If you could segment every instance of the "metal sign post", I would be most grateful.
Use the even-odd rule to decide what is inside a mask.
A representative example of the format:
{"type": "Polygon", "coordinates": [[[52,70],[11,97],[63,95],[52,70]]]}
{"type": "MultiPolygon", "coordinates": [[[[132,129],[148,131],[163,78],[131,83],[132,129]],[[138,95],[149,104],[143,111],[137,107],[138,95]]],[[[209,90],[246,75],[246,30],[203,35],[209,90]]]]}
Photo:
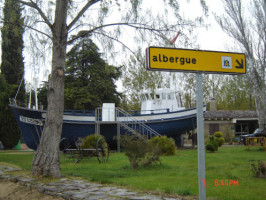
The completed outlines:
{"type": "Polygon", "coordinates": [[[206,192],[205,179],[206,181],[205,174],[205,154],[204,135],[204,129],[203,110],[203,95],[202,78],[202,74],[200,73],[196,73],[196,88],[197,110],[197,136],[198,156],[198,175],[199,195],[199,200],[206,200],[206,192]]]}

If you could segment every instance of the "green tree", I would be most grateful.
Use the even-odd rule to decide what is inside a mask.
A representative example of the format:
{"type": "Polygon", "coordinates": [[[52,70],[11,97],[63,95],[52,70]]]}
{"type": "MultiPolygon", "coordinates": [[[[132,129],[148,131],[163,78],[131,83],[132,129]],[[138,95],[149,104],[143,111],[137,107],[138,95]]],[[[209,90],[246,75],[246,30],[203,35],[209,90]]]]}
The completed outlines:
{"type": "Polygon", "coordinates": [[[184,106],[187,108],[195,107],[196,105],[196,95],[195,97],[196,91],[196,87],[195,74],[191,73],[184,73],[182,77],[181,86],[183,89],[182,94],[184,102],[184,106]]]}
{"type": "Polygon", "coordinates": [[[223,30],[231,37],[238,42],[239,46],[245,53],[247,57],[247,68],[248,66],[247,75],[247,80],[249,80],[252,90],[253,96],[255,100],[256,108],[258,115],[259,127],[264,128],[266,121],[265,122],[266,108],[265,80],[266,52],[266,0],[258,0],[250,1],[248,6],[245,6],[244,1],[238,0],[230,1],[232,0],[223,0],[226,15],[220,17],[216,16],[217,21],[223,30]]]}
{"type": "Polygon", "coordinates": [[[8,106],[9,101],[8,98],[11,97],[15,97],[17,89],[20,88],[20,91],[17,96],[17,101],[24,102],[25,93],[23,77],[24,73],[24,68],[22,52],[23,46],[23,19],[21,16],[21,12],[22,10],[19,3],[14,0],[6,0],[5,2],[3,11],[4,15],[3,26],[1,30],[2,36],[2,45],[1,82],[1,100],[0,105],[1,109],[0,116],[1,119],[0,124],[1,127],[0,138],[6,148],[11,148],[17,144],[21,136],[21,134],[15,119],[11,111],[8,106]]]}
{"type": "Polygon", "coordinates": [[[2,58],[1,71],[5,78],[8,84],[15,84],[19,85],[22,78],[24,74],[24,68],[22,52],[23,48],[23,19],[21,16],[21,12],[22,10],[19,4],[16,0],[6,0],[4,6],[3,13],[4,11],[4,19],[3,26],[1,30],[2,36],[2,58]]]}
{"type": "Polygon", "coordinates": [[[217,105],[218,109],[223,110],[256,110],[255,101],[252,95],[252,89],[248,80],[246,79],[247,77],[243,75],[239,75],[237,76],[225,76],[223,81],[221,85],[220,83],[219,94],[216,98],[217,100],[217,105]]]}
{"type": "Polygon", "coordinates": [[[102,105],[102,103],[114,103],[118,106],[119,102],[119,98],[120,94],[116,90],[115,81],[120,77],[121,73],[120,68],[115,67],[107,64],[101,57],[98,47],[93,43],[91,39],[86,37],[79,40],[67,54],[66,70],[65,75],[65,109],[74,109],[91,110],[102,105]]]}
{"type": "MultiPolygon", "coordinates": [[[[243,75],[234,76],[228,75],[207,74],[203,76],[203,85],[204,101],[208,106],[208,103],[211,98],[215,98],[217,102],[217,110],[256,110],[255,102],[254,98],[252,94],[252,88],[249,81],[247,80],[247,76],[243,75]]],[[[183,76],[182,85],[183,89],[182,93],[185,107],[194,107],[196,102],[195,91],[195,83],[194,74],[184,74],[183,76]]]]}
{"type": "Polygon", "coordinates": [[[125,64],[122,77],[123,86],[128,95],[124,96],[123,103],[123,108],[128,110],[140,110],[140,101],[141,103],[140,96],[141,92],[146,89],[150,89],[153,93],[156,88],[161,88],[165,86],[166,82],[164,78],[162,73],[157,71],[147,71],[145,68],[145,58],[142,54],[140,48],[135,56],[137,57],[132,56],[130,57],[129,62],[125,64]]]}
{"type": "Polygon", "coordinates": [[[18,126],[15,121],[14,117],[8,105],[9,98],[12,93],[16,88],[16,85],[12,85],[8,84],[7,83],[3,75],[1,73],[0,76],[0,140],[3,144],[5,148],[11,148],[15,146],[18,142],[21,136],[18,126]]]}
{"type": "MultiPolygon", "coordinates": [[[[92,41],[92,40],[86,37],[79,40],[76,43],[72,48],[67,54],[66,70],[65,75],[65,90],[64,94],[65,104],[64,109],[89,110],[94,110],[95,108],[100,106],[104,103],[115,103],[118,107],[121,94],[116,91],[115,81],[120,77],[121,73],[120,68],[115,67],[107,64],[102,58],[98,48],[92,41]]],[[[38,89],[38,99],[45,108],[47,108],[47,99],[48,83],[45,82],[42,87],[38,89]]]]}

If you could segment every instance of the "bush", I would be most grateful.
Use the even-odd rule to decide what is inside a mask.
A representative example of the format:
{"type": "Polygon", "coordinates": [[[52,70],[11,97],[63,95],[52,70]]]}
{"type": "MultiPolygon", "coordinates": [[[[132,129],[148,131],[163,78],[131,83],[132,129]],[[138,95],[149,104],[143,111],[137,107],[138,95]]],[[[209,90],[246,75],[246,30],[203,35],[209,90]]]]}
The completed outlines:
{"type": "Polygon", "coordinates": [[[260,178],[266,178],[266,163],[261,161],[260,159],[258,162],[258,165],[252,164],[251,165],[253,174],[257,177],[260,178]]]}
{"type": "MultiPolygon", "coordinates": [[[[108,146],[104,137],[105,136],[100,135],[92,134],[94,135],[90,135],[84,138],[82,142],[81,148],[84,149],[96,149],[97,147],[97,142],[98,144],[98,148],[104,148],[107,152],[108,150],[108,146]]],[[[83,152],[83,156],[95,156],[96,154],[96,152],[94,151],[90,152],[83,152]]]]}
{"type": "Polygon", "coordinates": [[[168,136],[164,136],[158,137],[160,136],[156,136],[150,139],[150,141],[151,145],[156,146],[157,146],[159,151],[160,155],[170,156],[171,155],[175,155],[176,151],[176,147],[174,139],[170,138],[166,137],[168,136]]]}
{"type": "Polygon", "coordinates": [[[82,143],[81,148],[96,148],[96,146],[99,139],[99,141],[98,145],[101,147],[102,146],[107,145],[107,144],[104,137],[102,135],[98,135],[95,134],[91,135],[90,135],[84,138],[82,143]]]}
{"type": "Polygon", "coordinates": [[[218,144],[215,140],[213,136],[210,136],[209,140],[206,145],[205,147],[207,151],[209,151],[213,153],[213,152],[218,151],[218,147],[219,145],[218,144]]]}
{"type": "Polygon", "coordinates": [[[206,145],[206,150],[212,152],[218,151],[218,144],[215,142],[208,142],[206,145]]]}
{"type": "Polygon", "coordinates": [[[226,127],[226,129],[224,131],[224,138],[226,142],[231,143],[233,142],[235,138],[235,134],[234,133],[230,127],[226,127]]]}
{"type": "Polygon", "coordinates": [[[147,166],[151,165],[156,162],[160,162],[159,158],[160,154],[160,153],[159,149],[157,145],[152,145],[152,143],[146,138],[139,138],[134,135],[123,135],[125,136],[121,136],[121,144],[122,146],[125,150],[125,154],[128,158],[130,162],[131,167],[134,169],[138,169],[140,165],[147,166]]]}
{"type": "Polygon", "coordinates": [[[161,153],[157,145],[153,145],[150,141],[148,141],[147,150],[147,152],[142,162],[142,165],[145,166],[149,166],[153,164],[153,163],[157,163],[157,162],[161,163],[160,161],[160,157],[161,153]]]}
{"type": "Polygon", "coordinates": [[[214,140],[218,143],[219,147],[222,146],[225,141],[226,140],[222,137],[223,135],[223,133],[219,132],[215,132],[214,135],[215,136],[214,140]]]}
{"type": "Polygon", "coordinates": [[[219,147],[222,146],[225,141],[226,140],[222,137],[220,138],[215,138],[215,140],[218,144],[219,147]]]}
{"type": "Polygon", "coordinates": [[[215,137],[219,138],[223,136],[223,133],[221,132],[215,132],[214,135],[215,137]]]}

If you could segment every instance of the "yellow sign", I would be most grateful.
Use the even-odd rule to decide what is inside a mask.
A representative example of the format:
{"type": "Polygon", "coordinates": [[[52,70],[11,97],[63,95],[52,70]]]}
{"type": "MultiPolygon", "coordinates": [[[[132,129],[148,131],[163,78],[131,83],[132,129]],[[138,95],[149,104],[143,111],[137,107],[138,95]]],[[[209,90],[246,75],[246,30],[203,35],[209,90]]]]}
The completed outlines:
{"type": "Polygon", "coordinates": [[[185,49],[163,48],[159,47],[150,47],[146,49],[146,67],[148,70],[175,71],[199,72],[200,71],[208,73],[215,73],[238,74],[246,74],[246,65],[245,54],[224,52],[208,51],[197,50],[185,49]]]}

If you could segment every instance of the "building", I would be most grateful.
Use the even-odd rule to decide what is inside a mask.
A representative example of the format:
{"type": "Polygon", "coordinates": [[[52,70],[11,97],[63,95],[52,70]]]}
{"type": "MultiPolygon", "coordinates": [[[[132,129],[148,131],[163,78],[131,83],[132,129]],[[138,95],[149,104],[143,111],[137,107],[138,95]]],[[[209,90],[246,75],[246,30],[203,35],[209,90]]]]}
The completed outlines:
{"type": "Polygon", "coordinates": [[[214,98],[210,102],[210,111],[206,111],[204,117],[204,124],[205,134],[210,134],[211,136],[214,132],[219,131],[223,133],[226,140],[229,141],[234,138],[236,138],[236,139],[241,135],[251,133],[257,128],[258,128],[258,119],[257,112],[255,111],[235,111],[221,110],[217,110],[216,102],[214,98]]]}

